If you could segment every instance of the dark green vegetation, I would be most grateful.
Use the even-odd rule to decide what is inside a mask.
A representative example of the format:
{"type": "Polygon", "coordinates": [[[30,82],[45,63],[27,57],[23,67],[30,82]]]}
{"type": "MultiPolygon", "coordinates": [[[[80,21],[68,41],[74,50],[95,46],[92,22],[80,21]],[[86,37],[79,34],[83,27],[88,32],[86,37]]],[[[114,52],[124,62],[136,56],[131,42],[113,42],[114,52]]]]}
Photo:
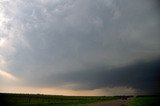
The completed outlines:
{"type": "MultiPolygon", "coordinates": [[[[31,94],[16,94],[0,93],[0,106],[87,106],[87,104],[101,102],[105,101],[109,101],[119,99],[126,100],[126,98],[129,98],[133,96],[107,96],[109,97],[105,96],[57,96],[49,95],[31,94]]],[[[160,98],[160,96],[139,96],[131,98],[127,104],[127,106],[159,106],[160,98]]]]}
{"type": "Polygon", "coordinates": [[[107,97],[105,96],[58,96],[44,95],[36,94],[38,95],[30,94],[10,94],[0,93],[0,100],[1,106],[85,106],[86,104],[98,102],[114,100],[121,98],[117,96],[112,97],[112,96],[107,97]]]}
{"type": "Polygon", "coordinates": [[[130,101],[128,102],[127,106],[160,106],[160,96],[137,96],[139,97],[135,97],[130,101]]]}

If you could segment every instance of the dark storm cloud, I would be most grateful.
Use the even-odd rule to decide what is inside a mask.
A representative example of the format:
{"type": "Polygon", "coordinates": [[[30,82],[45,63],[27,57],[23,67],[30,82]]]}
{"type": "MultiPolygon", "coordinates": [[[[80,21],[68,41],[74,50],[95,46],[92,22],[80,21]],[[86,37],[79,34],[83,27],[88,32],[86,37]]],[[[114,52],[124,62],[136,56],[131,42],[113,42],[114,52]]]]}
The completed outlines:
{"type": "MultiPolygon", "coordinates": [[[[97,64],[93,66],[87,66],[87,68],[81,70],[63,73],[63,74],[58,76],[58,77],[50,75],[48,76],[45,83],[45,79],[44,78],[44,83],[48,84],[47,83],[47,81],[52,81],[57,80],[57,85],[62,83],[63,84],[72,83],[77,85],[73,88],[71,89],[90,89],[90,90],[94,89],[105,88],[124,87],[132,88],[136,90],[136,92],[140,93],[141,94],[160,94],[160,71],[159,73],[160,67],[160,59],[148,62],[139,62],[132,65],[127,66],[113,69],[108,69],[108,67],[104,66],[101,64],[99,65],[97,64]]],[[[52,82],[48,83],[49,84],[52,82]]]]}
{"type": "MultiPolygon", "coordinates": [[[[160,29],[160,17],[158,1],[154,0],[122,0],[124,1],[116,0],[42,0],[26,1],[24,0],[17,0],[13,1],[4,1],[4,8],[5,12],[1,15],[9,20],[3,23],[1,32],[6,34],[5,38],[10,42],[5,45],[0,42],[3,47],[0,50],[0,58],[2,62],[0,60],[0,67],[5,63],[7,68],[3,67],[9,72],[13,72],[19,78],[23,79],[24,83],[33,86],[58,86],[58,83],[62,84],[66,81],[67,83],[71,82],[80,84],[78,88],[89,87],[89,89],[93,89],[110,86],[130,86],[136,89],[143,89],[143,86],[139,84],[146,85],[146,82],[151,81],[149,84],[153,81],[151,78],[158,73],[156,68],[152,67],[154,65],[150,63],[145,63],[145,61],[149,61],[157,59],[160,55],[160,44],[159,39],[160,29]],[[146,74],[142,74],[145,70],[139,71],[141,66],[150,65],[153,69],[153,76],[149,75],[150,71],[146,69],[146,74]],[[131,71],[135,76],[128,82],[124,81],[123,77],[127,76],[131,71]],[[133,84],[137,74],[140,74],[143,81],[138,84],[133,84]],[[95,78],[97,74],[97,80],[89,76],[90,72],[95,78]],[[139,61],[144,61],[144,63],[136,63],[139,61]],[[91,86],[85,86],[91,83],[91,86]],[[73,82],[74,76],[76,77],[73,82]],[[146,81],[143,80],[147,77],[146,81]],[[142,64],[139,67],[138,64],[142,64]],[[108,80],[105,83],[104,80],[108,80]]],[[[144,89],[151,89],[145,86],[144,89]]]]}

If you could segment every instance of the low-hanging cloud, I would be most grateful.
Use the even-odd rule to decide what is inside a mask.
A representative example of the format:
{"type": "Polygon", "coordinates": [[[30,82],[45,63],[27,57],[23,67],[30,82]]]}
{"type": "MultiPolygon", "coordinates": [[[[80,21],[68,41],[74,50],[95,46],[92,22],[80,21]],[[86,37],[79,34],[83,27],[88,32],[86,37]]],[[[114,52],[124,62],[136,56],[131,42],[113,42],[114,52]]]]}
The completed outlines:
{"type": "MultiPolygon", "coordinates": [[[[124,87],[132,88],[136,90],[136,92],[144,94],[160,94],[159,88],[160,86],[159,82],[160,78],[160,71],[159,73],[160,65],[160,61],[158,58],[158,60],[147,62],[139,62],[129,66],[112,69],[108,69],[108,67],[101,65],[96,66],[97,64],[96,65],[89,68],[89,67],[83,70],[68,72],[70,73],[65,73],[60,77],[58,82],[65,82],[66,84],[68,83],[72,83],[76,84],[75,89],[90,89],[105,88],[124,87]]],[[[47,78],[53,78],[54,81],[54,77],[51,77],[51,76],[47,78]]]]}
{"type": "Polygon", "coordinates": [[[105,89],[111,88],[115,88],[124,87],[134,89],[136,94],[160,94],[159,88],[160,86],[159,82],[160,74],[159,70],[160,68],[160,60],[158,59],[156,60],[147,62],[141,61],[137,63],[123,67],[115,68],[111,69],[102,64],[98,64],[98,63],[92,66],[85,64],[86,67],[82,69],[82,68],[78,70],[66,71],[60,74],[51,73],[44,77],[38,79],[31,85],[35,86],[47,86],[52,87],[53,85],[55,86],[59,86],[70,89],[83,90],[105,89]]]}
{"type": "MultiPolygon", "coordinates": [[[[0,26],[0,66],[1,70],[6,70],[13,73],[25,82],[29,86],[58,86],[66,82],[76,83],[80,82],[78,88],[88,87],[87,82],[91,83],[89,89],[93,89],[110,86],[129,86],[136,89],[145,90],[149,92],[151,88],[145,88],[139,85],[147,85],[146,82],[153,81],[153,77],[158,71],[151,63],[154,75],[149,77],[150,71],[144,67],[142,71],[139,67],[139,61],[144,61],[142,67],[149,64],[144,62],[148,61],[155,61],[160,55],[160,41],[159,43],[160,25],[159,2],[156,0],[125,0],[121,1],[117,0],[53,0],[37,0],[31,1],[19,0],[11,1],[3,0],[0,4],[0,19],[1,17],[0,26]],[[126,82],[123,78],[128,79],[122,76],[128,76],[131,71],[135,76],[141,74],[140,78],[144,79],[138,84],[132,84],[136,82],[132,81],[126,82]],[[92,76],[98,75],[98,79],[90,77],[90,72],[92,76]],[[84,76],[85,82],[81,81],[84,76]],[[112,80],[112,77],[118,76],[112,80]],[[107,82],[102,81],[103,78],[107,82]],[[73,76],[75,76],[75,81],[73,77],[73,76]],[[145,71],[147,70],[145,75],[145,71]]],[[[134,76],[131,80],[135,78],[134,76]]],[[[155,83],[157,83],[155,79],[155,83]]]]}

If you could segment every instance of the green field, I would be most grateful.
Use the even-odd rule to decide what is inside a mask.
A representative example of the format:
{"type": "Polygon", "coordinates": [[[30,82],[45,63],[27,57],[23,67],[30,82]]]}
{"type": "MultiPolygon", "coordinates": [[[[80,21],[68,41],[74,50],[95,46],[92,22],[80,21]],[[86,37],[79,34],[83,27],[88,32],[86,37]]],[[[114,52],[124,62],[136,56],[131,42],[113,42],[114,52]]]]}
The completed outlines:
{"type": "Polygon", "coordinates": [[[4,105],[0,105],[3,106],[86,106],[86,104],[100,102],[114,100],[121,98],[118,96],[108,96],[110,97],[102,96],[58,96],[44,95],[36,94],[38,95],[30,94],[12,94],[0,93],[0,103],[4,105]]]}
{"type": "Polygon", "coordinates": [[[135,97],[130,101],[128,102],[127,106],[160,106],[160,96],[138,96],[140,97],[135,97]]]}
{"type": "MultiPolygon", "coordinates": [[[[105,101],[109,101],[118,99],[122,99],[123,96],[63,96],[49,95],[31,94],[14,94],[4,93],[0,93],[0,106],[87,106],[87,104],[101,102],[105,101]]],[[[159,106],[160,98],[160,96],[138,96],[130,99],[126,106],[159,106]]]]}

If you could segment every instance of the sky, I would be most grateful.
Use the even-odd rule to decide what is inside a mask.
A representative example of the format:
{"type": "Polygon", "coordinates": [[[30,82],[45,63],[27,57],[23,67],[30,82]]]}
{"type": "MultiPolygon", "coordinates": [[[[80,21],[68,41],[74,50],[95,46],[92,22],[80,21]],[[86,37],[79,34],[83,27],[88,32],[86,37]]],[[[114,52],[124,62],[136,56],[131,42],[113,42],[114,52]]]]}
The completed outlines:
{"type": "Polygon", "coordinates": [[[58,95],[86,95],[91,96],[100,95],[104,96],[113,95],[117,95],[160,94],[160,71],[160,11],[160,2],[157,0],[0,0],[0,92],[19,93],[32,93],[58,95]]]}

